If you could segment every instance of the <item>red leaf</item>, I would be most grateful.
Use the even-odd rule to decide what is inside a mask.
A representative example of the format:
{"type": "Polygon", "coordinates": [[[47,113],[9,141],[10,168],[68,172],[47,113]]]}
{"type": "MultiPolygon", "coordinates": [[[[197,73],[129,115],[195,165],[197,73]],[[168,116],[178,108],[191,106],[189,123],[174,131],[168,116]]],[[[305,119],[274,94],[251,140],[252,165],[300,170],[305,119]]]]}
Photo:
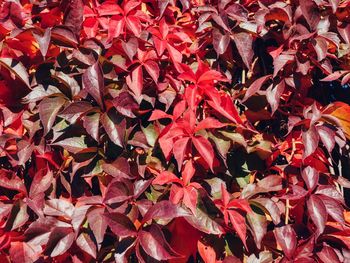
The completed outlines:
{"type": "Polygon", "coordinates": [[[246,222],[244,217],[236,211],[232,210],[228,210],[229,217],[233,227],[242,241],[245,247],[247,248],[246,239],[246,222]]]}
{"type": "Polygon", "coordinates": [[[214,249],[210,246],[207,246],[200,241],[198,241],[198,251],[201,257],[205,263],[216,263],[216,253],[214,249]]]}
{"type": "Polygon", "coordinates": [[[212,171],[213,171],[214,155],[214,151],[212,146],[210,142],[205,138],[201,136],[197,136],[192,138],[192,141],[195,147],[199,153],[203,158],[209,166],[212,171]]]}
{"type": "Polygon", "coordinates": [[[71,228],[63,227],[55,227],[50,234],[48,243],[47,244],[45,250],[45,254],[54,257],[64,254],[71,246],[73,243],[75,238],[75,234],[71,228]]]}
{"type": "Polygon", "coordinates": [[[148,255],[157,260],[167,260],[181,257],[181,255],[180,255],[172,249],[166,240],[163,233],[162,232],[159,227],[155,225],[151,225],[148,229],[140,231],[138,238],[139,241],[143,249],[148,255]]]}
{"type": "Polygon", "coordinates": [[[316,236],[318,236],[323,233],[327,219],[327,211],[325,206],[320,198],[316,195],[311,195],[307,202],[307,206],[309,215],[316,227],[316,236]]]}
{"type": "Polygon", "coordinates": [[[103,97],[104,83],[103,74],[98,62],[97,62],[91,66],[83,73],[82,78],[83,89],[85,89],[96,101],[103,109],[102,95],[103,97]]]}
{"type": "Polygon", "coordinates": [[[104,215],[106,221],[108,225],[111,229],[113,233],[120,237],[136,236],[137,235],[137,231],[135,226],[127,216],[123,214],[114,212],[115,213],[108,213],[104,215]]]}
{"type": "Polygon", "coordinates": [[[43,99],[39,105],[39,115],[44,128],[44,135],[46,135],[51,129],[55,121],[57,115],[61,108],[64,104],[66,101],[63,97],[59,96],[57,97],[48,97],[43,99]]]}
{"type": "Polygon", "coordinates": [[[297,236],[294,230],[291,225],[286,225],[286,226],[275,228],[274,233],[275,237],[278,243],[281,247],[287,258],[291,260],[295,256],[295,252],[297,245],[297,236]]]}
{"type": "Polygon", "coordinates": [[[252,43],[253,45],[253,38],[249,33],[245,33],[241,32],[243,33],[238,33],[233,35],[233,39],[235,43],[239,53],[245,65],[248,69],[251,69],[254,53],[252,43]]]}

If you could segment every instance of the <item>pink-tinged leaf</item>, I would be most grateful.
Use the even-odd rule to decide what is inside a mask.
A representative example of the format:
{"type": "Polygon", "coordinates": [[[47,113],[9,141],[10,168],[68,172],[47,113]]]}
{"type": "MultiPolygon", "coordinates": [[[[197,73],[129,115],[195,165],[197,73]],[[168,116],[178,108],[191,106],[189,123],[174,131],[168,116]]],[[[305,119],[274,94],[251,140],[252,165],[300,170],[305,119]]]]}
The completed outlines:
{"type": "Polygon", "coordinates": [[[96,249],[97,249],[95,244],[87,233],[81,233],[77,239],[76,242],[77,246],[79,247],[85,252],[90,255],[94,258],[96,258],[96,249]]]}
{"type": "Polygon", "coordinates": [[[246,221],[244,217],[241,214],[234,210],[228,210],[229,217],[232,225],[235,230],[242,241],[245,247],[247,247],[246,242],[246,221]]]}
{"type": "Polygon", "coordinates": [[[261,77],[256,80],[251,84],[247,90],[243,99],[242,98],[242,102],[246,101],[249,98],[261,89],[262,85],[268,80],[271,78],[271,75],[267,75],[262,77],[261,77]]]}
{"type": "Polygon", "coordinates": [[[46,169],[41,169],[43,170],[39,170],[35,175],[30,188],[29,196],[32,198],[33,198],[38,195],[45,192],[50,186],[53,182],[54,177],[53,176],[53,172],[50,170],[46,172],[46,169]]]}
{"type": "Polygon", "coordinates": [[[23,82],[28,87],[30,87],[29,79],[29,75],[26,68],[21,62],[11,58],[0,57],[0,66],[4,66],[6,68],[23,82]]]}
{"type": "Polygon", "coordinates": [[[119,37],[119,36],[123,31],[125,23],[125,22],[124,18],[118,15],[115,15],[110,19],[108,27],[108,40],[111,41],[115,38],[119,37]]]}
{"type": "Polygon", "coordinates": [[[307,166],[307,167],[303,169],[302,174],[303,180],[304,180],[306,184],[308,189],[311,191],[317,186],[319,178],[319,172],[314,168],[310,166],[307,166]]]}
{"type": "Polygon", "coordinates": [[[300,4],[300,8],[302,13],[309,25],[311,29],[315,29],[321,18],[320,15],[320,11],[316,3],[312,0],[308,1],[302,1],[298,4],[300,4]]]}
{"type": "Polygon", "coordinates": [[[253,212],[247,214],[247,219],[251,228],[254,239],[256,244],[259,249],[261,248],[261,244],[262,240],[265,235],[267,231],[267,221],[265,215],[261,215],[257,213],[253,212]]]}
{"type": "Polygon", "coordinates": [[[124,13],[127,14],[132,11],[134,10],[141,4],[140,1],[134,0],[130,0],[126,2],[124,6],[124,13]]]}
{"type": "Polygon", "coordinates": [[[137,235],[137,231],[135,226],[127,216],[123,214],[114,212],[115,213],[108,213],[104,215],[106,221],[108,225],[111,229],[113,233],[120,237],[136,236],[137,235]]]}
{"type": "Polygon", "coordinates": [[[248,33],[241,32],[243,33],[238,33],[233,35],[233,39],[236,45],[238,51],[245,65],[248,69],[251,69],[254,53],[252,43],[253,45],[253,37],[248,33]]]}
{"type": "Polygon", "coordinates": [[[185,187],[183,190],[183,204],[190,209],[193,214],[197,213],[196,212],[198,195],[198,192],[196,188],[189,186],[191,187],[185,187]]]}
{"type": "Polygon", "coordinates": [[[133,177],[130,172],[130,167],[129,163],[126,158],[122,157],[120,157],[117,159],[112,163],[103,163],[102,165],[102,169],[108,174],[114,177],[119,178],[132,179],[133,177]]]}
{"type": "Polygon", "coordinates": [[[331,185],[319,185],[316,190],[315,193],[317,194],[321,194],[327,196],[336,200],[340,203],[344,203],[344,198],[342,194],[337,190],[335,186],[331,185]]]}
{"type": "Polygon", "coordinates": [[[57,115],[61,108],[65,103],[66,101],[63,97],[59,96],[57,97],[49,97],[45,98],[40,102],[39,107],[39,113],[40,119],[43,125],[44,131],[44,135],[46,135],[51,129],[55,121],[57,115]]]}
{"type": "Polygon", "coordinates": [[[216,119],[211,117],[208,117],[206,118],[200,122],[198,124],[195,129],[195,133],[196,132],[203,129],[214,129],[221,128],[227,125],[228,124],[222,123],[216,119]]]}
{"type": "Polygon", "coordinates": [[[150,208],[145,215],[141,223],[142,224],[143,224],[152,219],[165,219],[163,220],[172,219],[178,217],[184,217],[190,215],[186,210],[179,206],[174,204],[169,201],[164,200],[157,203],[150,208]]]}
{"type": "Polygon", "coordinates": [[[220,30],[214,29],[212,34],[213,36],[213,44],[214,48],[218,55],[224,54],[230,42],[230,38],[229,34],[221,34],[220,30]]]}
{"type": "Polygon", "coordinates": [[[74,211],[74,207],[73,204],[66,200],[62,199],[50,199],[52,200],[47,200],[44,209],[44,214],[47,215],[64,217],[68,219],[71,219],[74,211]]]}
{"type": "Polygon", "coordinates": [[[281,221],[281,214],[282,214],[276,202],[268,198],[257,198],[255,199],[250,199],[250,201],[258,204],[259,205],[264,207],[267,211],[271,217],[275,225],[278,225],[281,221]]]}
{"type": "Polygon", "coordinates": [[[286,82],[282,81],[280,83],[275,86],[271,85],[266,91],[266,98],[271,107],[272,114],[276,111],[279,106],[280,100],[283,93],[285,89],[285,83],[286,82]]]}
{"type": "Polygon", "coordinates": [[[83,119],[83,126],[91,137],[98,142],[99,142],[99,136],[100,118],[100,113],[96,112],[97,113],[88,114],[84,116],[83,115],[82,121],[83,119]]]}
{"type": "Polygon", "coordinates": [[[138,105],[133,98],[128,92],[122,92],[115,98],[114,98],[112,102],[117,111],[123,115],[131,118],[135,118],[137,116],[133,113],[138,109],[139,106],[138,105]]]}
{"type": "Polygon", "coordinates": [[[51,36],[51,30],[50,28],[46,28],[43,35],[35,33],[35,32],[32,33],[35,39],[39,45],[40,51],[43,57],[45,57],[47,53],[50,44],[51,36]]]}
{"type": "Polygon", "coordinates": [[[132,197],[133,194],[132,189],[132,183],[129,181],[125,179],[121,178],[116,178],[110,183],[109,183],[104,199],[104,203],[111,205],[115,203],[119,203],[124,202],[128,200],[132,197]]]}
{"type": "Polygon", "coordinates": [[[0,186],[5,188],[17,191],[24,193],[26,193],[26,188],[23,181],[17,176],[16,175],[14,172],[3,169],[0,169],[0,186]]]}
{"type": "Polygon", "coordinates": [[[142,248],[148,255],[155,259],[160,261],[163,260],[167,260],[182,257],[178,253],[173,250],[166,240],[163,233],[159,227],[155,225],[151,225],[151,226],[144,230],[140,231],[138,238],[142,248]]]}
{"type": "Polygon", "coordinates": [[[238,21],[239,22],[246,22],[248,17],[248,10],[242,5],[236,3],[232,3],[225,11],[228,16],[234,20],[238,21]]]}
{"type": "Polygon", "coordinates": [[[6,224],[5,229],[13,230],[17,229],[22,226],[28,221],[29,217],[28,213],[27,212],[27,205],[24,201],[20,199],[21,200],[16,201],[12,208],[11,212],[8,219],[7,220],[6,224]]]}
{"type": "Polygon", "coordinates": [[[323,233],[327,219],[327,211],[325,206],[320,197],[316,195],[311,195],[307,202],[307,207],[309,215],[316,227],[316,236],[318,236],[323,233]]]}
{"type": "Polygon", "coordinates": [[[323,144],[326,148],[329,153],[331,153],[334,148],[335,144],[335,132],[329,128],[325,126],[316,126],[317,131],[321,140],[323,144]]]}
{"type": "Polygon", "coordinates": [[[330,246],[329,246],[324,243],[323,242],[323,247],[321,251],[319,252],[317,252],[317,256],[321,259],[321,262],[331,262],[338,263],[342,262],[337,255],[338,254],[334,251],[336,250],[330,246]]]}
{"type": "Polygon", "coordinates": [[[314,153],[318,146],[319,140],[319,136],[315,127],[316,126],[311,126],[308,130],[302,133],[302,138],[304,147],[303,158],[304,159],[314,153]]]}
{"type": "Polygon", "coordinates": [[[169,183],[176,182],[180,184],[183,182],[177,177],[177,176],[172,173],[167,171],[162,171],[152,182],[152,184],[161,185],[167,184],[169,183]]]}
{"type": "Polygon", "coordinates": [[[209,234],[218,235],[225,233],[225,231],[223,227],[217,222],[216,222],[214,218],[210,217],[207,213],[198,208],[197,207],[196,214],[192,216],[190,216],[184,217],[186,221],[194,227],[202,232],[209,234]]]}
{"type": "Polygon", "coordinates": [[[122,42],[122,46],[125,52],[128,56],[131,61],[133,60],[133,58],[137,52],[138,46],[138,42],[137,38],[133,37],[134,38],[129,38],[131,39],[127,42],[122,42]]]}
{"type": "Polygon", "coordinates": [[[170,115],[166,113],[163,111],[156,109],[154,111],[153,109],[151,116],[150,115],[149,121],[152,121],[165,118],[169,118],[172,119],[172,115],[170,115]]]}
{"type": "Polygon", "coordinates": [[[78,101],[71,103],[60,112],[59,116],[71,123],[75,123],[77,119],[81,117],[83,114],[91,109],[92,109],[92,105],[89,102],[85,101],[78,101]]]}
{"type": "Polygon", "coordinates": [[[343,225],[345,225],[344,212],[344,210],[341,203],[334,199],[324,195],[319,195],[319,196],[326,208],[328,215],[329,215],[336,221],[343,225]]]}
{"type": "Polygon", "coordinates": [[[72,153],[77,153],[87,148],[89,148],[88,147],[85,142],[85,137],[81,136],[83,137],[74,137],[68,138],[54,143],[51,145],[59,146],[72,153]]]}
{"type": "Polygon", "coordinates": [[[291,260],[295,256],[295,252],[297,245],[297,236],[292,226],[291,225],[287,225],[281,227],[275,228],[274,233],[277,242],[282,249],[286,257],[291,260]]]}
{"type": "Polygon", "coordinates": [[[102,99],[104,87],[104,80],[102,71],[98,62],[97,62],[91,66],[83,73],[82,78],[83,89],[85,89],[96,101],[101,107],[103,107],[103,103],[102,99]]]}
{"type": "Polygon", "coordinates": [[[72,228],[64,227],[55,227],[50,234],[48,243],[47,244],[44,252],[45,254],[50,256],[51,257],[55,257],[63,254],[70,248],[74,241],[75,237],[75,235],[72,228]]]}
{"type": "Polygon", "coordinates": [[[214,152],[213,147],[209,141],[205,138],[201,136],[197,136],[192,138],[192,141],[195,147],[199,153],[203,158],[209,166],[212,171],[213,171],[214,157],[214,152]]]}
{"type": "Polygon", "coordinates": [[[101,123],[111,141],[115,144],[121,147],[123,147],[124,143],[124,136],[126,125],[125,119],[124,119],[119,123],[113,121],[108,114],[109,113],[104,113],[101,117],[101,123]]]}
{"type": "Polygon", "coordinates": [[[323,38],[319,37],[316,37],[315,40],[314,48],[316,52],[318,60],[319,61],[321,61],[326,58],[327,54],[328,45],[327,41],[323,38]]]}
{"type": "Polygon", "coordinates": [[[137,16],[129,15],[125,20],[128,28],[136,37],[140,36],[142,30],[141,23],[138,17],[137,16]]]}
{"type": "Polygon", "coordinates": [[[143,79],[142,66],[137,66],[132,72],[130,76],[129,74],[126,78],[126,82],[128,86],[135,95],[136,97],[140,97],[142,93],[143,87],[143,79]]]}
{"type": "Polygon", "coordinates": [[[103,216],[105,209],[104,207],[98,207],[88,212],[87,216],[87,220],[92,231],[95,237],[98,247],[100,247],[103,240],[107,228],[107,224],[105,219],[103,216]]]}
{"type": "Polygon", "coordinates": [[[79,36],[83,21],[84,5],[82,0],[71,0],[68,5],[66,9],[66,11],[64,15],[64,22],[63,20],[64,25],[68,27],[75,35],[79,36]]]}
{"type": "Polygon", "coordinates": [[[295,60],[295,59],[294,55],[290,54],[281,53],[273,62],[274,70],[273,77],[276,77],[278,73],[287,63],[295,60]]]}
{"type": "Polygon", "coordinates": [[[344,76],[344,75],[348,73],[348,71],[344,70],[340,70],[342,71],[336,71],[330,74],[324,78],[323,78],[319,81],[325,81],[327,82],[337,80],[344,76]]]}
{"type": "Polygon", "coordinates": [[[188,149],[188,143],[190,138],[189,137],[186,137],[182,138],[174,141],[176,142],[173,145],[173,153],[178,165],[178,169],[180,170],[182,166],[184,159],[186,153],[188,149]]]}
{"type": "Polygon", "coordinates": [[[159,69],[158,65],[155,61],[149,60],[143,64],[144,67],[150,76],[151,76],[155,83],[158,83],[159,73],[159,69]]]}
{"type": "Polygon", "coordinates": [[[16,263],[31,263],[36,261],[39,259],[40,255],[42,249],[40,247],[32,245],[22,241],[14,241],[16,242],[11,242],[11,246],[9,250],[10,258],[11,258],[11,262],[16,263]]]}

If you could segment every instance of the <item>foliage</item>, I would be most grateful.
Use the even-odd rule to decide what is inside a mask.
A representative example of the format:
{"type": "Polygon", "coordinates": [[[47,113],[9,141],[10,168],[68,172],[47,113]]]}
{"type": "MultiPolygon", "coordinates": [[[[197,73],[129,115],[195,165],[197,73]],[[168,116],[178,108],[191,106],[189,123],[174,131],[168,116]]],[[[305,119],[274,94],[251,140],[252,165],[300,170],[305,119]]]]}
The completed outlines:
{"type": "Polygon", "coordinates": [[[343,173],[350,135],[350,108],[344,95],[335,97],[328,91],[339,85],[345,94],[350,77],[350,0],[240,0],[143,0],[71,0],[53,1],[4,0],[0,10],[0,35],[1,39],[0,76],[0,254],[1,262],[199,262],[346,262],[350,260],[350,214],[346,210],[343,192],[350,184],[343,173]]]}

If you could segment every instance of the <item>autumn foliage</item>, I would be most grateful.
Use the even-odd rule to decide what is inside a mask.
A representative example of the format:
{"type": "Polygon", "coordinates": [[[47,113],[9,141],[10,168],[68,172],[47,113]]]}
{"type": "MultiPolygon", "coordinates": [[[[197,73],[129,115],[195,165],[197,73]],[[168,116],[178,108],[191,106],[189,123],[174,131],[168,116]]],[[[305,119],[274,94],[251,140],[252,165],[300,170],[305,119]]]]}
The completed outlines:
{"type": "Polygon", "coordinates": [[[0,262],[28,263],[33,262],[200,262],[247,263],[292,262],[350,262],[350,215],[344,195],[350,186],[349,175],[350,102],[350,0],[344,0],[87,0],[6,0],[1,3],[0,16],[0,262]]]}

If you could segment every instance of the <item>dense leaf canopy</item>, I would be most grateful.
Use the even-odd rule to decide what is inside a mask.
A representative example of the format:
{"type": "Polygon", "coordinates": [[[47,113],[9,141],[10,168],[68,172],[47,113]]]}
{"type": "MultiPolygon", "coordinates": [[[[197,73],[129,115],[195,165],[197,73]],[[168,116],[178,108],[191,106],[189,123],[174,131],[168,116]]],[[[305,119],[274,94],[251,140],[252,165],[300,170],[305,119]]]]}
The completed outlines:
{"type": "Polygon", "coordinates": [[[0,262],[28,263],[33,262],[206,262],[249,262],[350,262],[350,217],[344,197],[350,185],[349,177],[350,101],[350,0],[74,0],[1,0],[0,18],[0,262]]]}

